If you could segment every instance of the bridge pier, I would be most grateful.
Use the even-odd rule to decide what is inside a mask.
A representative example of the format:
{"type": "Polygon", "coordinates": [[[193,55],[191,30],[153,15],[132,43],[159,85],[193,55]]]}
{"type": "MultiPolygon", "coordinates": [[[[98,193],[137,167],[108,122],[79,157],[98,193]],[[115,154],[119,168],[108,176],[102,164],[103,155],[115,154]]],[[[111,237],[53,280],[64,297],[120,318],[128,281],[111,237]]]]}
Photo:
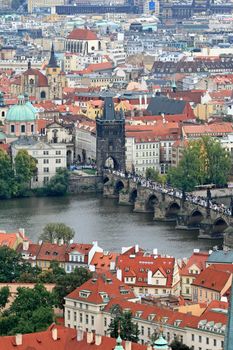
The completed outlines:
{"type": "Polygon", "coordinates": [[[117,199],[118,197],[118,196],[115,192],[114,186],[113,186],[110,184],[105,184],[103,188],[103,196],[104,198],[108,198],[117,199]]]}
{"type": "Polygon", "coordinates": [[[199,230],[199,227],[190,226],[189,221],[189,217],[182,209],[182,212],[178,214],[177,218],[176,219],[176,224],[175,229],[178,230],[192,231],[196,231],[199,230]]]}
{"type": "Polygon", "coordinates": [[[127,191],[122,190],[121,192],[120,190],[119,197],[119,203],[118,201],[119,205],[129,206],[134,204],[130,202],[129,199],[129,192],[127,191]]]}

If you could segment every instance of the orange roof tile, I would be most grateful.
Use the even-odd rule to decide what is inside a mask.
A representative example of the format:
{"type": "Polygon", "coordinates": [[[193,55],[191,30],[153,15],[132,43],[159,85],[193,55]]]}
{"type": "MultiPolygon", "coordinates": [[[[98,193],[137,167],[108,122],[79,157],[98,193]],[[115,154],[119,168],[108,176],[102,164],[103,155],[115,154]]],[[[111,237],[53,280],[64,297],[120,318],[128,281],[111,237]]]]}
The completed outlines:
{"type": "Polygon", "coordinates": [[[77,28],[70,32],[70,33],[67,37],[67,39],[78,40],[98,40],[96,33],[95,33],[92,31],[87,29],[83,29],[77,28]]]}

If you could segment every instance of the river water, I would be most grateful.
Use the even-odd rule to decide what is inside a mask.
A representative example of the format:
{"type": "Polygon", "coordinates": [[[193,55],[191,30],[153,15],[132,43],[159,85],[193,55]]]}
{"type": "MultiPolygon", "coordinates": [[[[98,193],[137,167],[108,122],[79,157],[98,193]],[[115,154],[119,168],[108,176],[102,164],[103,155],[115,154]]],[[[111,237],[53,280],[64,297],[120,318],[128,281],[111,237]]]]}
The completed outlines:
{"type": "Polygon", "coordinates": [[[119,206],[113,199],[105,199],[100,196],[83,196],[56,197],[26,198],[0,201],[0,230],[13,231],[19,228],[24,228],[27,236],[36,242],[45,225],[51,222],[62,222],[72,227],[75,231],[75,241],[85,243],[97,240],[100,246],[105,250],[120,251],[121,247],[137,244],[144,248],[151,250],[157,247],[160,253],[164,253],[178,257],[189,256],[196,247],[203,250],[211,249],[213,245],[220,244],[220,242],[205,240],[197,240],[198,233],[190,231],[181,231],[175,230],[174,224],[153,222],[151,214],[133,213],[131,207],[119,206]]]}

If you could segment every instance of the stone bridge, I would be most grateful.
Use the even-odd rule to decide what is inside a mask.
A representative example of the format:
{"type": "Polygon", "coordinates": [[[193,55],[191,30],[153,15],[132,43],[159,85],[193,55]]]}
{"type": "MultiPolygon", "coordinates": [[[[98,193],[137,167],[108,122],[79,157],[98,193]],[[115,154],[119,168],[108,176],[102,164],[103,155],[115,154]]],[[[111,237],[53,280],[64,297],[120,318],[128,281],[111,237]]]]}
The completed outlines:
{"type": "Polygon", "coordinates": [[[153,213],[153,219],[157,221],[176,221],[176,229],[191,230],[199,230],[199,238],[208,238],[206,239],[222,238],[225,229],[233,223],[233,218],[230,216],[212,209],[187,201],[183,201],[182,199],[166,193],[162,193],[158,190],[142,186],[129,179],[110,173],[105,173],[103,176],[104,188],[104,196],[110,198],[117,198],[120,205],[132,205],[134,212],[149,212],[153,213]]]}

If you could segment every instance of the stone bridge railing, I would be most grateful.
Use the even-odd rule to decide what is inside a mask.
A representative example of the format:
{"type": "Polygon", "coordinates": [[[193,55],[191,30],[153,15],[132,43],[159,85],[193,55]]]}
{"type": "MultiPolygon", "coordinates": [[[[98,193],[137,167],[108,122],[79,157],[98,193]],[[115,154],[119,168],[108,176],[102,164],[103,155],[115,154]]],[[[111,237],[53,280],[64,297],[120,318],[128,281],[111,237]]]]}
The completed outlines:
{"type": "Polygon", "coordinates": [[[135,178],[127,178],[124,174],[118,173],[105,172],[103,177],[104,185],[104,197],[117,198],[120,205],[132,205],[135,212],[149,212],[153,213],[153,219],[159,221],[176,221],[176,229],[193,230],[199,230],[199,238],[219,238],[223,237],[224,230],[233,223],[233,219],[230,210],[221,205],[217,206],[203,198],[198,198],[189,194],[184,195],[178,190],[162,186],[158,184],[147,181],[143,179],[140,181],[135,178]]]}

